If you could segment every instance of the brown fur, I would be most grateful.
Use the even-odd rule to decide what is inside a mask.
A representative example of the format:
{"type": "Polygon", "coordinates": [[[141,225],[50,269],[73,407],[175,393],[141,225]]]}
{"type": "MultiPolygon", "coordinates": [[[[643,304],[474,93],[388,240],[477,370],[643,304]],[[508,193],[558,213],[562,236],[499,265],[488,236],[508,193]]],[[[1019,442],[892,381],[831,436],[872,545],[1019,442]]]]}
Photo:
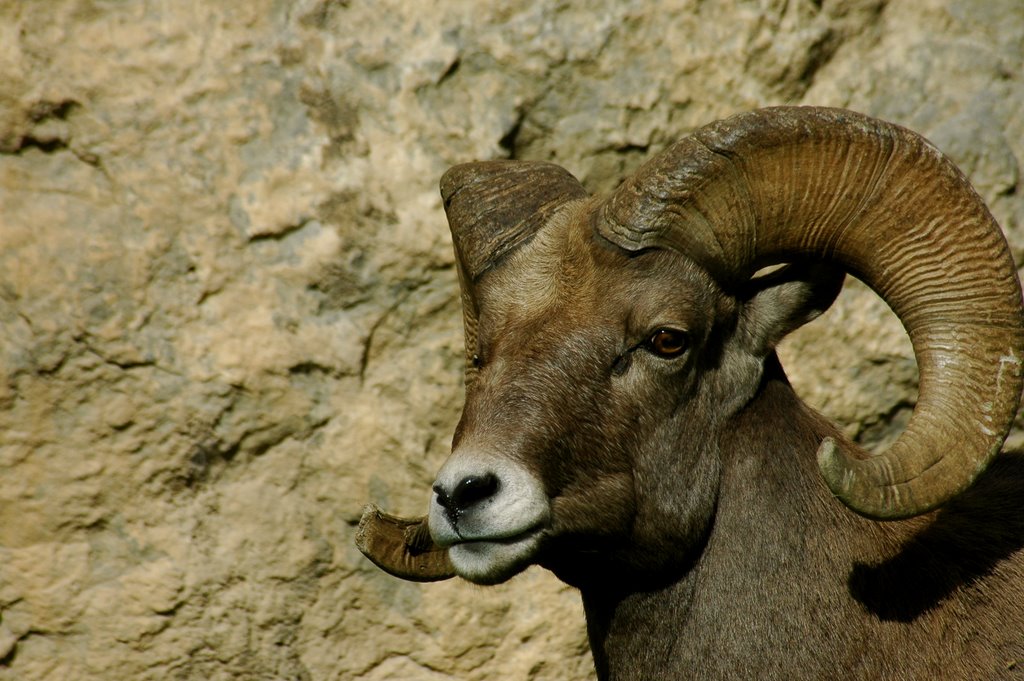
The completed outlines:
{"type": "Polygon", "coordinates": [[[1024,679],[1024,456],[1004,453],[968,492],[930,516],[881,524],[854,515],[833,498],[821,479],[813,456],[823,437],[843,437],[834,427],[803,404],[790,387],[772,349],[785,334],[823,311],[837,294],[842,274],[802,266],[727,292],[693,262],[669,250],[627,254],[596,236],[573,208],[547,225],[535,239],[477,281],[479,371],[467,390],[466,408],[455,439],[482,442],[533,469],[544,482],[553,513],[536,560],[582,591],[598,676],[602,679],[1024,679]],[[659,326],[686,330],[692,347],[678,360],[656,358],[642,343],[659,326]]]}

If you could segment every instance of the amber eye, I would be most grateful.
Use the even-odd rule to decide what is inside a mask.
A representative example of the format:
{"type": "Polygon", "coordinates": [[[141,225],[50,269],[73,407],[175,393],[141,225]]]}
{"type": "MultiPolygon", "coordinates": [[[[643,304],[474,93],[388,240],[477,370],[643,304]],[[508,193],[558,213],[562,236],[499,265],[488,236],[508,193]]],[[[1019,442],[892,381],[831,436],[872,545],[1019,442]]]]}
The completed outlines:
{"type": "Polygon", "coordinates": [[[687,338],[686,334],[680,331],[669,329],[659,329],[653,333],[649,339],[647,344],[650,350],[657,355],[663,358],[673,358],[682,354],[688,348],[687,338]]]}

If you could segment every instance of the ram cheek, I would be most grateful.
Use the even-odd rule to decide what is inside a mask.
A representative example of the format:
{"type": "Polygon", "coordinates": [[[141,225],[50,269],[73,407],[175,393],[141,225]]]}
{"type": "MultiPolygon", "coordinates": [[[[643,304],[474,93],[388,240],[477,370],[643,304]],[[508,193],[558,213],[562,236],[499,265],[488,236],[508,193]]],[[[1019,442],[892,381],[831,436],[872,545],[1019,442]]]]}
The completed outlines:
{"type": "Polygon", "coordinates": [[[563,581],[573,583],[572,579],[563,570],[563,566],[589,562],[593,567],[596,555],[598,563],[604,559],[603,551],[628,544],[633,532],[633,524],[636,518],[636,507],[632,472],[605,473],[599,477],[568,486],[551,501],[551,525],[541,552],[541,564],[555,571],[563,581]]]}

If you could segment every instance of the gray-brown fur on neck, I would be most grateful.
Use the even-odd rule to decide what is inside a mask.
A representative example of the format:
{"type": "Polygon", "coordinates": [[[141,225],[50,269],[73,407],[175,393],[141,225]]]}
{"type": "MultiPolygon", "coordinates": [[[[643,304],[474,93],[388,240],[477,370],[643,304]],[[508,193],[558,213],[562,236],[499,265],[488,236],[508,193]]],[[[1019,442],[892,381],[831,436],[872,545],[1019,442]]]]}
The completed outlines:
{"type": "Polygon", "coordinates": [[[1011,679],[1024,657],[1024,634],[1014,639],[1012,632],[1024,632],[1024,601],[991,605],[985,595],[1019,590],[1024,576],[1024,526],[1015,492],[1024,484],[1024,455],[1002,455],[973,489],[942,511],[908,521],[879,524],[842,511],[819,478],[813,457],[805,456],[824,435],[840,436],[833,427],[797,399],[776,366],[772,366],[759,394],[725,432],[720,498],[706,546],[691,570],[674,581],[618,592],[597,583],[582,591],[599,679],[662,679],[823,678],[897,679],[913,668],[920,678],[957,680],[970,678],[1011,679]],[[961,611],[973,613],[967,619],[950,615],[961,611]],[[780,414],[791,427],[777,428],[780,414]],[[1008,641],[1001,649],[991,646],[997,640],[1008,641]]]}

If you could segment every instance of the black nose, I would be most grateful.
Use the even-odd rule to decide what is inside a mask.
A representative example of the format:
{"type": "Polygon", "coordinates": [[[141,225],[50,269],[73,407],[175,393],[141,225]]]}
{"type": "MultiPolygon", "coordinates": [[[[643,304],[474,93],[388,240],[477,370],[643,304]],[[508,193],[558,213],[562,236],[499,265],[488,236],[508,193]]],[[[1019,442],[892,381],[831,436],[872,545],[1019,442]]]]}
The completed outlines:
{"type": "Polygon", "coordinates": [[[479,502],[492,496],[497,492],[499,485],[497,477],[491,473],[464,477],[455,487],[451,494],[447,494],[441,486],[437,485],[433,489],[437,496],[438,503],[447,510],[450,516],[456,516],[479,502]]]}

